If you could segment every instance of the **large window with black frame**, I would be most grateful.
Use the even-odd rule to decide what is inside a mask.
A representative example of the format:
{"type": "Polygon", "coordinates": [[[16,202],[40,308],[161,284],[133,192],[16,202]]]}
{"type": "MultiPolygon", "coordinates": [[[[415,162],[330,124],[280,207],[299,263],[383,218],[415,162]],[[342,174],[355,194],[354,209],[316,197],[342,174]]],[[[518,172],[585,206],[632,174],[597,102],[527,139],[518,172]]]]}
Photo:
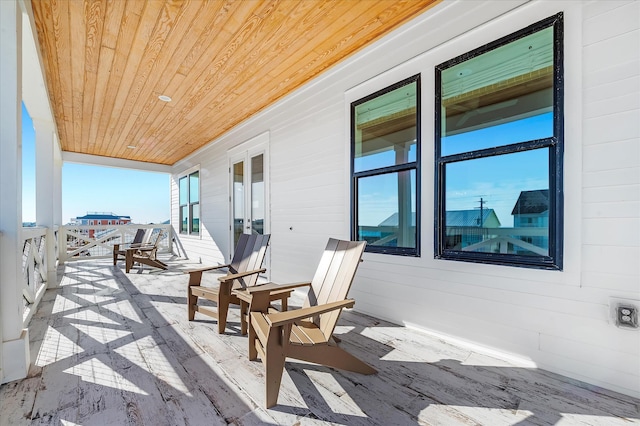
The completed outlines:
{"type": "Polygon", "coordinates": [[[419,256],[420,214],[419,188],[420,180],[419,166],[420,162],[420,77],[416,75],[352,103],[351,108],[352,194],[352,239],[367,241],[366,251],[396,255],[419,256]]]}
{"type": "Polygon", "coordinates": [[[195,171],[184,176],[179,179],[179,208],[180,234],[195,234],[199,235],[200,229],[199,181],[199,171],[195,171]]]}
{"type": "Polygon", "coordinates": [[[436,185],[435,258],[562,270],[563,174],[563,87],[562,14],[558,14],[473,51],[465,53],[436,67],[435,181],[436,185]]]}

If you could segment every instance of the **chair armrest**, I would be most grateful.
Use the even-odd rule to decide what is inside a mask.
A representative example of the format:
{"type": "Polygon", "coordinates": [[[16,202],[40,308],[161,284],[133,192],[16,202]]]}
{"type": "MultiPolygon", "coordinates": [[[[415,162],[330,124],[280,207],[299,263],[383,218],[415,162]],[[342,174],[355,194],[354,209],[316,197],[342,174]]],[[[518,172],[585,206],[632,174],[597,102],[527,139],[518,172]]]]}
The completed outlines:
{"type": "Polygon", "coordinates": [[[308,286],[312,283],[308,282],[299,282],[301,283],[281,284],[271,283],[259,284],[248,288],[243,290],[252,295],[255,294],[259,294],[265,292],[270,292],[280,290],[294,289],[300,287],[308,286]]]}
{"type": "Polygon", "coordinates": [[[208,266],[208,267],[193,269],[187,270],[183,272],[189,274],[193,273],[209,271],[223,268],[231,266],[228,264],[223,264],[225,265],[208,266]]]}
{"type": "Polygon", "coordinates": [[[354,306],[356,300],[350,299],[334,302],[321,305],[298,309],[292,311],[278,312],[267,314],[264,317],[271,326],[279,326],[283,325],[324,313],[343,308],[350,308],[354,306]]]}
{"type": "Polygon", "coordinates": [[[142,245],[144,246],[131,247],[126,249],[127,251],[140,252],[146,252],[151,251],[156,249],[158,248],[154,245],[142,245]]]}
{"type": "Polygon", "coordinates": [[[116,243],[112,246],[115,251],[122,250],[126,250],[139,247],[143,244],[139,243],[116,243]]]}
{"type": "Polygon", "coordinates": [[[153,246],[153,244],[149,243],[144,243],[140,242],[142,243],[124,243],[119,245],[122,246],[126,246],[121,248],[127,249],[130,249],[143,247],[148,246],[153,246]]]}
{"type": "Polygon", "coordinates": [[[255,270],[249,271],[233,274],[229,274],[225,276],[221,277],[218,278],[219,281],[224,282],[233,280],[239,278],[256,274],[262,273],[266,271],[266,268],[255,270]]]}

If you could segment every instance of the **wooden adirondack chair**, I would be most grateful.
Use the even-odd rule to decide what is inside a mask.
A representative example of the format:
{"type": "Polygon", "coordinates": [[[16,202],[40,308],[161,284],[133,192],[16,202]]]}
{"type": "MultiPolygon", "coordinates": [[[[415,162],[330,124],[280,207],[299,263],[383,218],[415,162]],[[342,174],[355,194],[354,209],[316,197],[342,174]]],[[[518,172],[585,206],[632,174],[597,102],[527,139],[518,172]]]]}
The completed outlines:
{"type": "Polygon", "coordinates": [[[158,245],[164,234],[164,230],[160,230],[157,234],[153,244],[143,244],[139,246],[126,249],[125,252],[125,260],[126,272],[128,273],[135,263],[144,264],[164,270],[166,270],[168,265],[157,258],[158,245]]]}
{"type": "Polygon", "coordinates": [[[143,240],[147,234],[150,238],[151,233],[149,228],[146,233],[145,229],[138,229],[131,243],[114,244],[113,249],[113,265],[116,266],[117,260],[122,259],[124,260],[126,255],[126,249],[131,248],[138,247],[143,244],[143,240]]]}
{"type": "Polygon", "coordinates": [[[252,361],[259,356],[265,366],[266,390],[266,409],[276,405],[285,361],[287,357],[363,374],[373,374],[378,372],[367,364],[337,346],[338,339],[332,335],[342,308],[352,308],[355,301],[346,298],[365,247],[366,242],[353,242],[330,239],[311,283],[300,283],[285,285],[269,284],[261,285],[245,290],[251,297],[249,317],[249,357],[252,361]],[[311,285],[303,308],[296,310],[279,312],[269,309],[269,293],[275,290],[292,290],[298,287],[311,285]]]}
{"type": "MultiPolygon", "coordinates": [[[[219,335],[225,332],[228,310],[230,304],[240,305],[241,302],[231,290],[246,288],[256,285],[259,274],[266,271],[265,267],[261,268],[266,251],[270,235],[252,235],[242,234],[239,239],[231,263],[226,265],[221,265],[186,271],[190,275],[188,286],[188,321],[194,320],[196,311],[217,319],[219,335]],[[227,267],[229,273],[218,278],[219,284],[216,288],[201,286],[203,272],[215,270],[227,267]],[[217,306],[216,310],[206,306],[198,305],[198,297],[215,302],[217,306]]],[[[282,304],[286,309],[288,298],[292,290],[272,294],[271,300],[280,299],[282,304]]],[[[247,334],[246,322],[242,321],[241,334],[247,334]]]]}

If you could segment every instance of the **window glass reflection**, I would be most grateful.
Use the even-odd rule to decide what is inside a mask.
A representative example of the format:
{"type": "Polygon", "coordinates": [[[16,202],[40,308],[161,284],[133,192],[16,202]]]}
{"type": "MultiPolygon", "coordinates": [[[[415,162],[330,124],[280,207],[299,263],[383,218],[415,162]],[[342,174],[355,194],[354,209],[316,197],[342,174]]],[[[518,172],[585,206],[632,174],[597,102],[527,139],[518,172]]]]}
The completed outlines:
{"type": "Polygon", "coordinates": [[[200,229],[200,211],[199,204],[195,204],[193,205],[191,211],[192,209],[191,228],[192,226],[191,232],[194,233],[199,233],[200,229]]]}
{"type": "Polygon", "coordinates": [[[417,84],[413,83],[396,89],[356,106],[354,113],[355,117],[354,140],[354,171],[357,172],[412,162],[416,161],[417,109],[417,84]]]}
{"type": "Polygon", "coordinates": [[[185,177],[179,179],[179,203],[180,205],[184,205],[188,204],[188,183],[186,175],[185,177]]]}
{"type": "Polygon", "coordinates": [[[189,175],[189,203],[195,203],[199,202],[199,172],[195,172],[189,175]]]}
{"type": "Polygon", "coordinates": [[[366,240],[369,245],[391,247],[416,248],[416,174],[415,170],[406,171],[359,178],[357,203],[358,215],[358,240],[366,240]]]}
{"type": "Polygon", "coordinates": [[[554,134],[553,119],[554,70],[553,59],[553,28],[549,27],[500,47],[469,59],[441,71],[441,155],[448,155],[550,137],[554,134]]]}
{"type": "Polygon", "coordinates": [[[251,158],[251,225],[252,233],[263,234],[264,232],[265,206],[265,196],[263,154],[259,154],[251,158]]]}
{"type": "Polygon", "coordinates": [[[444,220],[446,228],[445,249],[478,252],[546,256],[549,248],[549,148],[543,148],[523,152],[451,163],[446,164],[445,215],[444,220]]]}

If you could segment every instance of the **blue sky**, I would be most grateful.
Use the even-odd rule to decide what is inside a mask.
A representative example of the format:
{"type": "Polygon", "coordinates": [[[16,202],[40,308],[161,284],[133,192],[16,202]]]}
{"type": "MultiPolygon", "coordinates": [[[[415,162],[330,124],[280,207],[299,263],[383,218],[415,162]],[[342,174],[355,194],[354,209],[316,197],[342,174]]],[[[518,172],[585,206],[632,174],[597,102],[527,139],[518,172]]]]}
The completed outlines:
{"type": "MultiPolygon", "coordinates": [[[[549,189],[548,148],[449,164],[447,168],[446,205],[448,210],[461,210],[478,209],[482,198],[484,208],[494,209],[503,227],[513,227],[513,217],[511,213],[521,191],[545,189],[549,189]]],[[[553,113],[549,112],[530,117],[443,138],[443,155],[447,155],[530,140],[541,139],[553,135],[553,113]]]]}
{"type": "Polygon", "coordinates": [[[22,108],[22,156],[23,160],[22,165],[22,214],[23,222],[35,222],[35,134],[31,118],[23,103],[22,108]]]}
{"type": "MultiPolygon", "coordinates": [[[[62,171],[62,224],[68,223],[71,218],[84,215],[89,211],[112,212],[117,215],[129,215],[134,223],[158,223],[168,220],[170,216],[170,178],[169,174],[69,163],[64,163],[62,171]]],[[[22,212],[23,222],[32,222],[36,221],[35,198],[35,135],[32,121],[23,105],[22,149],[23,153],[23,197],[22,212]]]]}
{"type": "MultiPolygon", "coordinates": [[[[544,148],[525,152],[448,164],[447,170],[446,203],[447,210],[470,210],[479,208],[481,199],[485,208],[494,210],[503,227],[513,227],[512,210],[516,203],[521,191],[545,189],[549,189],[548,149],[544,148]]],[[[443,155],[447,155],[547,137],[553,134],[553,113],[549,112],[522,119],[443,138],[443,155]]],[[[394,174],[390,174],[361,180],[359,224],[366,226],[376,226],[398,210],[397,181],[394,174]]],[[[378,168],[394,164],[395,158],[392,149],[376,154],[356,159],[355,170],[365,170],[378,168]]],[[[426,185],[431,185],[430,176],[433,176],[433,166],[422,164],[426,185]]],[[[433,199],[426,198],[423,193],[421,200],[423,210],[432,208],[433,199]]],[[[427,140],[422,149],[433,149],[431,140],[427,140]]],[[[415,159],[415,151],[412,146],[410,161],[415,159]]],[[[415,187],[411,187],[412,195],[415,198],[415,187]]]]}

